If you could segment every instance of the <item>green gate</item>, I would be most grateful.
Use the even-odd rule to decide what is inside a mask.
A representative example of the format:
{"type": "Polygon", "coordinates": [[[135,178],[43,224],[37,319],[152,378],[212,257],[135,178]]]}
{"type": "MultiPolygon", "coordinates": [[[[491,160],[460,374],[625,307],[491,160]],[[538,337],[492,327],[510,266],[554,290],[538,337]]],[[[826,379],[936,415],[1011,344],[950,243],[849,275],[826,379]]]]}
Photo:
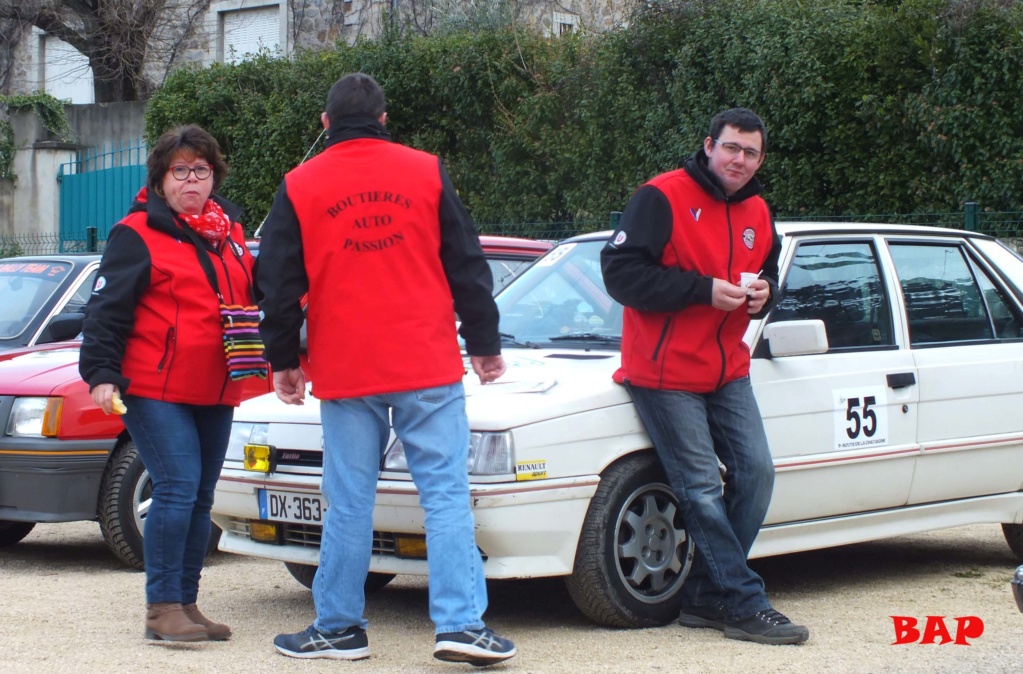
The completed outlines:
{"type": "Polygon", "coordinates": [[[125,144],[111,145],[81,151],[75,161],[62,164],[57,177],[60,188],[60,252],[87,251],[98,241],[100,246],[105,242],[111,227],[125,216],[137,192],[145,184],[147,148],[143,140],[139,139],[125,144]]]}

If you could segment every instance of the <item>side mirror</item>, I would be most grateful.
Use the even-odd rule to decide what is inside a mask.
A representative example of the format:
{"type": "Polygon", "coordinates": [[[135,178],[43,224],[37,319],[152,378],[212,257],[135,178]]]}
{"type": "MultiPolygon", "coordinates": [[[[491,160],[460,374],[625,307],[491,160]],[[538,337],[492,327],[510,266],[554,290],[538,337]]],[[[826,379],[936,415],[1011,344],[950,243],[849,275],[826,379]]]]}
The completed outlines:
{"type": "Polygon", "coordinates": [[[768,340],[771,356],[776,357],[800,355],[822,354],[828,352],[829,346],[824,322],[818,319],[808,320],[781,321],[767,325],[764,330],[764,337],[768,340]]]}
{"type": "Polygon", "coordinates": [[[58,314],[52,318],[46,328],[40,336],[39,343],[45,343],[69,340],[77,336],[82,330],[85,315],[81,312],[68,313],[58,314]]]}

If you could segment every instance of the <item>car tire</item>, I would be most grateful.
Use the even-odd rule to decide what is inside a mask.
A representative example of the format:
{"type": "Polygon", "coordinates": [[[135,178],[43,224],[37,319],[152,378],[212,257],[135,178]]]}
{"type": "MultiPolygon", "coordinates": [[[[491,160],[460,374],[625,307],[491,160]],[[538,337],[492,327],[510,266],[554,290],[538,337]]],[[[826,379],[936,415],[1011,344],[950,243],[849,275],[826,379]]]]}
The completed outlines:
{"type": "Polygon", "coordinates": [[[1023,524],[1009,523],[1002,523],[1003,534],[1011,550],[1016,556],[1018,561],[1023,562],[1023,524]]]}
{"type": "Polygon", "coordinates": [[[694,547],[682,523],[677,501],[655,456],[648,452],[627,457],[606,469],[588,510],[578,543],[573,573],[565,580],[570,596],[585,616],[597,623],[614,627],[646,627],[664,625],[676,619],[681,607],[680,591],[691,566],[694,547]]]}
{"type": "MultiPolygon", "coordinates": [[[[311,590],[318,566],[298,563],[286,562],[284,564],[293,577],[306,588],[311,590]]],[[[384,573],[370,572],[367,577],[364,587],[366,592],[371,592],[382,589],[395,578],[395,574],[388,574],[384,573]]]]}
{"type": "Polygon", "coordinates": [[[4,520],[0,520],[0,547],[6,547],[14,545],[26,537],[35,527],[35,523],[4,520]]]}
{"type": "MultiPolygon", "coordinates": [[[[97,512],[102,534],[105,542],[117,558],[130,567],[139,570],[144,570],[144,551],[143,542],[144,524],[152,496],[152,481],[133,441],[129,439],[119,443],[112,454],[101,482],[97,512]]],[[[217,549],[222,532],[215,524],[211,524],[211,530],[206,551],[207,556],[217,549]]]]}

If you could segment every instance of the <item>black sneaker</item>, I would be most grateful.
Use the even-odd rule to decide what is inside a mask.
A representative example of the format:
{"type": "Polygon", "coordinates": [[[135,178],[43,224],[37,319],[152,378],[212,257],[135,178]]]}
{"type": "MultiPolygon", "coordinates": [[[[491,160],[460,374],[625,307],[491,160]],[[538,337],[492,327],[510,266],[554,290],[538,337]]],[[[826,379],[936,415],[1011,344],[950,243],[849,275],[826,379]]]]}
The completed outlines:
{"type": "Polygon", "coordinates": [[[694,606],[683,608],[678,619],[678,623],[682,626],[692,628],[710,628],[724,631],[727,625],[723,615],[719,609],[711,606],[694,606]]]}
{"type": "Polygon", "coordinates": [[[338,634],[321,633],[312,625],[302,631],[294,634],[281,634],[274,638],[275,649],[287,656],[306,659],[321,658],[345,660],[358,660],[367,658],[371,655],[365,630],[357,626],[353,626],[338,634]]]}
{"type": "Polygon", "coordinates": [[[436,659],[451,662],[461,662],[480,667],[495,664],[509,659],[515,655],[517,651],[512,641],[497,635],[490,628],[485,628],[449,633],[437,634],[434,655],[436,659]]]}
{"type": "Polygon", "coordinates": [[[722,631],[727,638],[773,645],[798,644],[805,642],[809,637],[809,630],[804,626],[794,624],[784,615],[773,609],[765,609],[747,618],[737,621],[727,623],[722,631]]]}

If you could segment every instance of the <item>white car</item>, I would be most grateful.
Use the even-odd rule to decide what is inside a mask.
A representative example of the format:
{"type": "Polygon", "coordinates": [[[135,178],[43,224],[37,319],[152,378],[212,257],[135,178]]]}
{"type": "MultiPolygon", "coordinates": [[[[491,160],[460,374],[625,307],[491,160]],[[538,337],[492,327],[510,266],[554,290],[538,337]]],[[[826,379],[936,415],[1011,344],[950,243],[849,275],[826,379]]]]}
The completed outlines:
{"type": "MultiPolygon", "coordinates": [[[[1023,556],[1023,260],[994,238],[969,232],[914,226],[802,223],[781,225],[783,298],[766,320],[752,323],[746,337],[754,353],[751,374],[777,470],[774,498],[751,556],[768,556],[974,523],[1001,523],[1013,552],[1023,556]]],[[[610,233],[579,236],[557,246],[498,295],[508,373],[496,383],[481,387],[470,374],[465,380],[472,441],[469,469],[478,543],[488,578],[564,576],[577,607],[593,621],[617,627],[664,624],[675,618],[693,550],[673,496],[626,390],[610,379],[619,362],[622,309],[604,290],[598,256],[610,233]]],[[[284,561],[296,578],[310,586],[318,560],[321,518],[327,506],[320,493],[322,437],[316,400],[302,407],[286,406],[270,395],[247,401],[237,411],[226,465],[217,488],[214,519],[224,531],[222,550],[284,561]]],[[[381,586],[396,574],[427,574],[423,515],[397,440],[384,456],[376,498],[374,549],[368,586],[381,586]]]]}

